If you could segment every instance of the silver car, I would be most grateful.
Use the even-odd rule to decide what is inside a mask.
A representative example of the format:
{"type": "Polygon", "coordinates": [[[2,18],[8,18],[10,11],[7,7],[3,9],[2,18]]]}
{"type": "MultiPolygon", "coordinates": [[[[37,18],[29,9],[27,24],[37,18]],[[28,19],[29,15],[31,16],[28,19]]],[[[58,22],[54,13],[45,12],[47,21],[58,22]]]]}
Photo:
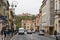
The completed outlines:
{"type": "Polygon", "coordinates": [[[33,31],[29,30],[28,29],[27,34],[32,34],[32,32],[33,31]]]}
{"type": "Polygon", "coordinates": [[[44,31],[42,30],[40,30],[39,35],[44,35],[44,31]]]}
{"type": "Polygon", "coordinates": [[[24,28],[19,28],[18,34],[19,33],[20,34],[24,34],[24,28]]]}

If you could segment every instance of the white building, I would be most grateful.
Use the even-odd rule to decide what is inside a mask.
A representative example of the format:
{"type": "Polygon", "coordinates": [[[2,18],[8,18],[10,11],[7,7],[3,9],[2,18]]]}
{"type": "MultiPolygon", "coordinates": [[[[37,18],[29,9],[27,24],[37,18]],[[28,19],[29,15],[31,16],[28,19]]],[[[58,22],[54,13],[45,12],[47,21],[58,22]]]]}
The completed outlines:
{"type": "Polygon", "coordinates": [[[60,32],[60,0],[55,0],[55,8],[54,6],[55,10],[54,8],[55,12],[55,25],[54,23],[55,27],[55,29],[59,34],[60,32]]]}
{"type": "Polygon", "coordinates": [[[49,34],[53,34],[54,26],[54,19],[55,21],[54,17],[55,19],[54,15],[55,17],[54,8],[54,0],[43,0],[41,7],[42,15],[42,27],[46,32],[46,29],[49,34]]]}

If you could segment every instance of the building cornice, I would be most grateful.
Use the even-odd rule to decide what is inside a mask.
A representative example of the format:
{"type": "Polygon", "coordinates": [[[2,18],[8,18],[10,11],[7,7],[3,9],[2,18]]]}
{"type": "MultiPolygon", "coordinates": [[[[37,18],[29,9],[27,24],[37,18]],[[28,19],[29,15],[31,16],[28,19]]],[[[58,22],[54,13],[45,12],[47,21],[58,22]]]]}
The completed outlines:
{"type": "Polygon", "coordinates": [[[46,5],[46,1],[48,0],[43,0],[42,3],[41,8],[42,8],[46,5]]]}

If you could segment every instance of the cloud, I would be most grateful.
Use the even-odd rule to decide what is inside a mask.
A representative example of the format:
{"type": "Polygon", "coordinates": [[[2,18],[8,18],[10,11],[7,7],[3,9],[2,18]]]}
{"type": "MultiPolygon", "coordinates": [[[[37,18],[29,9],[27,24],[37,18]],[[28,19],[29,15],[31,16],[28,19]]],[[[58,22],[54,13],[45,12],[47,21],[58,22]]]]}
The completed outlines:
{"type": "MultiPolygon", "coordinates": [[[[13,0],[18,2],[18,5],[15,11],[15,14],[20,14],[24,12],[27,12],[33,14],[37,14],[39,11],[39,9],[42,3],[42,0],[13,0]]],[[[12,2],[12,0],[9,0],[10,5],[12,2]]]]}

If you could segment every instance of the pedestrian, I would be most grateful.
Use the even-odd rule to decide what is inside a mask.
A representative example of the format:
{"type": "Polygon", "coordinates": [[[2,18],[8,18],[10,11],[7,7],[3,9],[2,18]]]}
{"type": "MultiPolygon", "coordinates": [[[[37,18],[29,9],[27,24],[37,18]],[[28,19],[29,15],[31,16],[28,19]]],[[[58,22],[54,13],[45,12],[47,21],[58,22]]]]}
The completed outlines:
{"type": "Polygon", "coordinates": [[[13,37],[14,29],[12,26],[11,33],[13,37]]]}
{"type": "Polygon", "coordinates": [[[56,35],[57,35],[57,31],[55,30],[54,34],[56,38],[56,40],[58,40],[58,39],[56,35]]]}
{"type": "Polygon", "coordinates": [[[57,31],[55,29],[54,33],[55,37],[57,35],[57,31]]]}
{"type": "Polygon", "coordinates": [[[7,28],[3,27],[1,33],[2,36],[3,34],[6,38],[6,30],[5,32],[6,29],[7,28]]]}
{"type": "Polygon", "coordinates": [[[5,28],[6,27],[2,27],[1,33],[2,39],[3,40],[5,40],[6,35],[5,28]]]}
{"type": "Polygon", "coordinates": [[[6,28],[5,26],[3,32],[4,30],[4,35],[6,38],[6,28]]]}
{"type": "Polygon", "coordinates": [[[3,29],[2,27],[1,34],[2,36],[3,34],[3,29]]]}

